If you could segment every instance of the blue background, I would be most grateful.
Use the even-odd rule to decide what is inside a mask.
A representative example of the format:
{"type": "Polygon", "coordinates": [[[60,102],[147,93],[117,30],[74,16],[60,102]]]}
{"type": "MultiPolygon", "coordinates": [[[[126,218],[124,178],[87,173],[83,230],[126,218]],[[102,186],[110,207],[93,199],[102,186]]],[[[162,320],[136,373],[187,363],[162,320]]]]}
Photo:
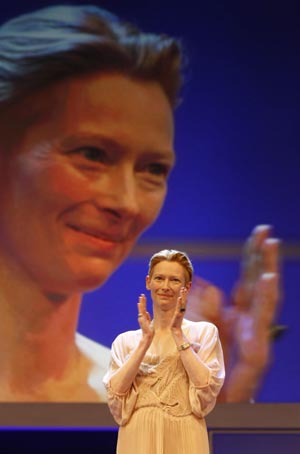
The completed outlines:
{"type": "MultiPolygon", "coordinates": [[[[226,244],[239,246],[256,224],[271,224],[274,228],[274,235],[282,239],[282,258],[281,262],[283,302],[278,321],[289,328],[274,344],[274,362],[264,381],[258,400],[268,402],[300,402],[300,346],[299,306],[300,302],[300,212],[299,205],[300,183],[299,131],[300,105],[300,35],[297,2],[268,2],[214,1],[204,2],[193,0],[182,2],[166,1],[104,0],[89,2],[102,6],[135,23],[145,30],[171,34],[181,39],[187,50],[190,62],[182,105],[176,110],[176,137],[177,165],[170,178],[169,193],[159,220],[140,238],[140,245],[153,244],[153,252],[167,244],[175,248],[180,244],[190,253],[195,265],[196,273],[220,286],[229,294],[237,276],[239,267],[238,256],[234,253],[224,257],[219,251],[226,244]],[[194,252],[193,245],[216,244],[216,253],[207,255],[194,252]]],[[[137,296],[145,290],[144,283],[149,255],[138,254],[138,248],[106,284],[101,289],[85,295],[78,331],[108,346],[119,332],[137,328],[136,315],[137,296]]],[[[2,20],[32,9],[61,2],[38,1],[12,2],[1,7],[2,20]]],[[[87,2],[64,2],[74,4],[87,2]]]]}

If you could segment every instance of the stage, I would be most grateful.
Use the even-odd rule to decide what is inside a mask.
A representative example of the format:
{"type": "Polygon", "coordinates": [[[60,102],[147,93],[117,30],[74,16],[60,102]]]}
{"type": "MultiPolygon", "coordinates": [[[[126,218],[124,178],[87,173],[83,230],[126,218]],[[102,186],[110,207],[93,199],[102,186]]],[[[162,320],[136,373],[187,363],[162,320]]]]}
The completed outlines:
{"type": "MultiPolygon", "coordinates": [[[[117,435],[117,427],[105,404],[75,403],[66,404],[62,403],[1,403],[0,408],[0,450],[1,454],[48,454],[52,453],[59,454],[70,452],[74,454],[80,453],[89,454],[115,454],[117,435]]],[[[212,413],[206,419],[208,427],[212,454],[269,454],[300,454],[300,403],[258,404],[218,404],[212,413]]]]}

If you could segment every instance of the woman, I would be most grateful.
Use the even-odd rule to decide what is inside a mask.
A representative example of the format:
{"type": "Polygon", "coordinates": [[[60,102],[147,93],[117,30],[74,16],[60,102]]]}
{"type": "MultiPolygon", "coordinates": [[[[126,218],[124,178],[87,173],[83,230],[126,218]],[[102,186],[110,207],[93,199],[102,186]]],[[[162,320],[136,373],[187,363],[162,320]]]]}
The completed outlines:
{"type": "Polygon", "coordinates": [[[204,454],[209,452],[207,432],[204,417],[213,409],[225,375],[222,350],[217,329],[214,325],[208,322],[192,322],[184,319],[187,297],[192,281],[193,268],[190,260],[185,253],[174,250],[162,250],[151,257],[145,286],[150,292],[153,305],[153,321],[146,307],[146,298],[143,294],[139,297],[138,314],[139,330],[122,333],[113,341],[110,367],[103,380],[108,391],[108,404],[117,423],[121,426],[119,431],[117,453],[148,454],[193,454],[197,452],[204,454]]]}
{"type": "Polygon", "coordinates": [[[162,207],[167,190],[167,179],[174,162],[173,139],[173,111],[181,81],[180,47],[175,40],[160,36],[144,34],[106,11],[90,5],[50,7],[15,18],[0,27],[0,218],[0,401],[83,401],[100,402],[107,396],[101,379],[108,368],[109,349],[76,332],[83,294],[102,285],[127,257],[141,233],[155,221],[162,207]]]}

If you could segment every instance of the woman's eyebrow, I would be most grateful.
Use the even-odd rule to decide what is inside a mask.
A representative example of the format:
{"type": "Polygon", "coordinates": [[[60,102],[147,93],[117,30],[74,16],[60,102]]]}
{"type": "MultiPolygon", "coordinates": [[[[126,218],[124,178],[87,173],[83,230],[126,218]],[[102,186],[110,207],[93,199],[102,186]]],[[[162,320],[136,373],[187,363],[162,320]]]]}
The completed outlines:
{"type": "MultiPolygon", "coordinates": [[[[106,146],[115,151],[121,153],[125,152],[128,148],[128,146],[119,140],[105,134],[99,133],[80,133],[74,134],[64,137],[59,141],[60,145],[63,149],[66,149],[82,145],[89,143],[91,145],[97,146],[101,147],[106,146]]],[[[168,161],[169,164],[172,168],[175,164],[176,158],[175,152],[173,148],[157,149],[150,149],[145,148],[143,152],[143,157],[146,159],[159,159],[168,161]]]]}
{"type": "Polygon", "coordinates": [[[86,133],[78,133],[63,137],[60,141],[60,143],[63,148],[68,148],[73,146],[77,146],[81,144],[85,144],[87,143],[100,146],[106,145],[115,148],[123,148],[122,144],[115,140],[107,136],[102,134],[86,133]]]}
{"type": "Polygon", "coordinates": [[[153,277],[162,277],[175,278],[181,280],[181,277],[178,275],[167,275],[159,273],[160,274],[153,274],[153,277]]]}

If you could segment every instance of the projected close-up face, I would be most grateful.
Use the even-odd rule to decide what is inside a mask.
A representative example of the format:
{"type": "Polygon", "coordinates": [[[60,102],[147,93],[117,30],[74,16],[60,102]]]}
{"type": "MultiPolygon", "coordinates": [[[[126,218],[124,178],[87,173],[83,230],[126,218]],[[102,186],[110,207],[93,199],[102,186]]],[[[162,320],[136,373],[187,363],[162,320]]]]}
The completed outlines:
{"type": "Polygon", "coordinates": [[[98,73],[64,81],[41,90],[29,96],[22,102],[10,108],[7,118],[1,123],[1,134],[6,135],[5,146],[1,144],[1,214],[0,237],[2,259],[4,255],[46,292],[53,293],[81,291],[97,287],[104,282],[129,253],[138,237],[158,216],[166,195],[168,175],[174,163],[173,138],[173,116],[169,101],[158,83],[128,78],[120,74],[98,73]]]}

